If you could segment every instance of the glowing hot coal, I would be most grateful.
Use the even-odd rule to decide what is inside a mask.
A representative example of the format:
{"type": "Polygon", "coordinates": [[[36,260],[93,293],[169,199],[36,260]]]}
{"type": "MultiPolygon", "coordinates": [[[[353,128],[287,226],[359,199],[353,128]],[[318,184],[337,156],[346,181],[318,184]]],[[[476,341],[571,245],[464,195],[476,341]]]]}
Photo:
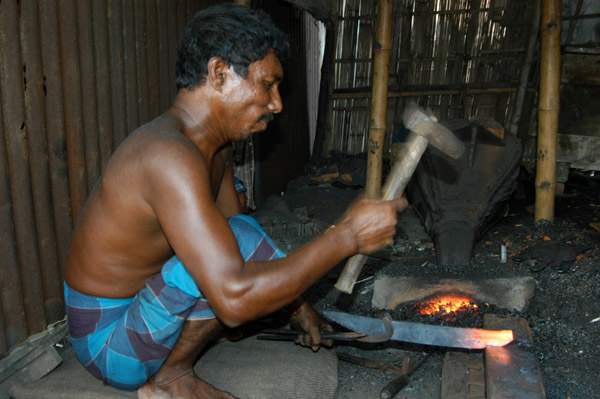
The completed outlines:
{"type": "Polygon", "coordinates": [[[423,315],[447,315],[461,311],[475,311],[475,313],[480,306],[470,297],[462,294],[453,293],[449,294],[445,294],[432,297],[418,304],[417,305],[418,312],[423,315]]]}

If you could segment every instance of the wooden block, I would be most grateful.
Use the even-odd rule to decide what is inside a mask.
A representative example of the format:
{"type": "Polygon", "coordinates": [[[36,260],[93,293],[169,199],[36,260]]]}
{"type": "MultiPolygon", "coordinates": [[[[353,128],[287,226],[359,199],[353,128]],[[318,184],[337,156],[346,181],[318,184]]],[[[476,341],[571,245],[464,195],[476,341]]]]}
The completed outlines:
{"type": "Polygon", "coordinates": [[[484,318],[484,328],[494,330],[509,329],[513,330],[514,341],[503,347],[494,347],[490,346],[485,349],[485,366],[487,399],[542,399],[546,398],[539,366],[533,345],[533,336],[526,319],[498,315],[486,314],[484,318]]]}
{"type": "Polygon", "coordinates": [[[442,399],[485,399],[485,378],[483,357],[481,352],[477,353],[457,352],[450,351],[446,353],[442,370],[442,399]]]}
{"type": "Polygon", "coordinates": [[[442,369],[442,381],[441,385],[442,395],[442,399],[466,399],[468,394],[467,381],[467,375],[469,356],[467,353],[461,352],[448,351],[446,353],[442,369]]]}
{"type": "Polygon", "coordinates": [[[482,356],[477,357],[469,359],[469,362],[467,366],[468,378],[467,386],[468,388],[468,392],[467,399],[485,399],[485,374],[484,361],[482,356]]]}

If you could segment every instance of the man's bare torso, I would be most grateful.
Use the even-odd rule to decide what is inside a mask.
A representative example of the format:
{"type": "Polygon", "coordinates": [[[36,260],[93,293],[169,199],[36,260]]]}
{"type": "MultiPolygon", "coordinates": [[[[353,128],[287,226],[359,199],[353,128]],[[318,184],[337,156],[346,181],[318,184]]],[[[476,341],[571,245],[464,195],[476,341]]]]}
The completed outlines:
{"type": "Polygon", "coordinates": [[[207,159],[199,148],[180,131],[181,127],[178,121],[166,115],[137,130],[115,152],[89,199],[76,224],[66,266],[66,281],[73,288],[86,294],[105,297],[131,297],[143,287],[148,277],[158,273],[163,265],[174,253],[160,225],[158,217],[150,202],[151,197],[164,196],[167,202],[169,193],[158,193],[155,189],[153,179],[164,162],[179,163],[178,168],[199,168],[207,171],[213,200],[217,197],[227,164],[231,160],[230,147],[220,151],[211,159],[207,159]],[[174,149],[191,153],[193,162],[183,162],[171,154],[174,149]]]}

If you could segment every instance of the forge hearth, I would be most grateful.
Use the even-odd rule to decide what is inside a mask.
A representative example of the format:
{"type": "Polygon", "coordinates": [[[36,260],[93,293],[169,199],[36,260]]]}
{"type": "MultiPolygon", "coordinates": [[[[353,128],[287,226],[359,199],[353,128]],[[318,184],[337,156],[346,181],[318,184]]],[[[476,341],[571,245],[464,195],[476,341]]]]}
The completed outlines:
{"type": "Polygon", "coordinates": [[[437,325],[483,328],[493,330],[513,330],[514,341],[503,347],[489,346],[483,351],[457,351],[447,350],[442,375],[442,399],[546,399],[538,362],[533,343],[533,335],[526,320],[518,317],[507,316],[506,313],[519,313],[525,310],[534,294],[535,280],[529,277],[503,278],[470,280],[464,279],[416,278],[380,276],[375,280],[372,301],[373,308],[385,309],[391,314],[393,319],[437,325]]]}
{"type": "Polygon", "coordinates": [[[535,288],[535,280],[530,277],[501,278],[472,280],[460,279],[443,279],[400,277],[378,276],[375,281],[372,302],[373,308],[386,309],[396,309],[403,304],[422,301],[436,295],[456,293],[466,294],[479,303],[493,305],[502,309],[515,310],[520,312],[524,310],[533,296],[535,288]]]}

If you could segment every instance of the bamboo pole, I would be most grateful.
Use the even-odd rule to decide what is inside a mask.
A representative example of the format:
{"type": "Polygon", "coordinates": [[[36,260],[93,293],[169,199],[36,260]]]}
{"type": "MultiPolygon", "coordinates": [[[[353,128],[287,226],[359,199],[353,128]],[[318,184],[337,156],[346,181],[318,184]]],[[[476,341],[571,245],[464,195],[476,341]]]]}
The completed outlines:
{"type": "Polygon", "coordinates": [[[537,156],[537,169],[535,185],[536,189],[535,210],[535,221],[548,220],[553,222],[556,185],[557,134],[560,103],[559,104],[560,65],[561,16],[562,0],[544,0],[542,10],[541,40],[540,87],[538,135],[537,156]]]}
{"type": "Polygon", "coordinates": [[[383,152],[386,125],[389,60],[391,51],[392,25],[392,0],[378,0],[378,11],[376,40],[374,54],[374,68],[371,111],[369,133],[366,185],[366,195],[372,197],[380,196],[383,152]]]}

